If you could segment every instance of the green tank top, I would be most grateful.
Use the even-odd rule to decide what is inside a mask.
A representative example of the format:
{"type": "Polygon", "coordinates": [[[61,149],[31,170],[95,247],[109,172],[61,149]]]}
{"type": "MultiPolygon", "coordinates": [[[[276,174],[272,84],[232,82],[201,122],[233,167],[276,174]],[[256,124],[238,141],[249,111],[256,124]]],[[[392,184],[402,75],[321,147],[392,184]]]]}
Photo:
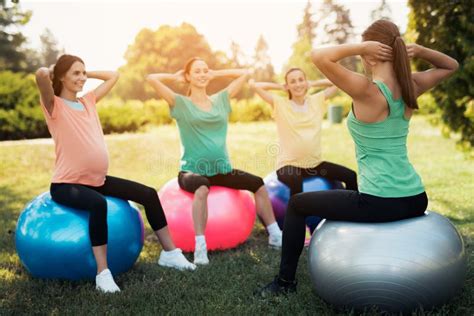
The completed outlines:
{"type": "Polygon", "coordinates": [[[171,116],[176,119],[182,144],[182,152],[180,166],[180,171],[188,171],[206,176],[212,176],[218,174],[223,174],[231,172],[232,168],[227,150],[226,141],[227,135],[228,119],[231,109],[228,92],[225,90],[210,97],[212,104],[211,110],[207,112],[202,110],[188,98],[177,94],[175,97],[175,104],[171,109],[171,116]]]}
{"type": "Polygon", "coordinates": [[[359,121],[351,110],[348,116],[347,125],[355,144],[357,161],[359,173],[359,192],[381,197],[400,197],[413,196],[424,192],[424,187],[420,178],[407,157],[407,137],[409,130],[409,121],[404,117],[405,105],[403,99],[394,100],[391,91],[383,82],[374,81],[386,99],[389,107],[389,115],[383,121],[374,123],[366,123],[359,121]]]}

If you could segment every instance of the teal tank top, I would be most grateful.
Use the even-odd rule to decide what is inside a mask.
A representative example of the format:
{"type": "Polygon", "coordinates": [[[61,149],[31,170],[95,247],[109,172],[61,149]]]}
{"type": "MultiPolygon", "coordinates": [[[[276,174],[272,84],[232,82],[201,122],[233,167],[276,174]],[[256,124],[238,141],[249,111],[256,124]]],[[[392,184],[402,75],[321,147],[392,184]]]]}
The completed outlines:
{"type": "Polygon", "coordinates": [[[182,144],[182,152],[180,166],[180,171],[188,171],[206,176],[212,176],[218,174],[225,174],[231,172],[232,168],[227,150],[226,140],[227,136],[228,119],[231,109],[228,92],[225,90],[211,96],[212,107],[209,112],[203,111],[188,98],[180,95],[176,93],[175,100],[175,104],[171,109],[171,116],[176,119],[182,144]]]}
{"type": "Polygon", "coordinates": [[[400,197],[413,196],[425,192],[421,179],[410,162],[407,155],[407,137],[409,130],[409,121],[405,117],[405,104],[402,98],[394,101],[391,91],[382,81],[374,81],[386,99],[389,107],[389,115],[383,121],[374,123],[366,123],[359,121],[351,110],[348,116],[347,125],[355,144],[357,162],[359,174],[359,192],[381,197],[400,197]]]}

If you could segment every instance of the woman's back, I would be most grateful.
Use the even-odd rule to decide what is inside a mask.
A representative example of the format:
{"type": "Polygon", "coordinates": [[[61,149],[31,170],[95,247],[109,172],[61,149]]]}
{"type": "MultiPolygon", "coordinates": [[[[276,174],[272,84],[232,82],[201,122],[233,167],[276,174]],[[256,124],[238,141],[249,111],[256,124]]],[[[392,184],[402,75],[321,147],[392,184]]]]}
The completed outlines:
{"type": "Polygon", "coordinates": [[[408,159],[406,142],[409,129],[409,121],[405,116],[405,104],[402,98],[395,99],[387,85],[380,81],[373,81],[386,100],[388,114],[383,120],[372,123],[367,123],[359,120],[352,109],[349,114],[347,124],[356,147],[356,156],[359,169],[359,188],[360,192],[382,197],[399,197],[417,195],[425,190],[419,176],[414,169],[408,159]]]}

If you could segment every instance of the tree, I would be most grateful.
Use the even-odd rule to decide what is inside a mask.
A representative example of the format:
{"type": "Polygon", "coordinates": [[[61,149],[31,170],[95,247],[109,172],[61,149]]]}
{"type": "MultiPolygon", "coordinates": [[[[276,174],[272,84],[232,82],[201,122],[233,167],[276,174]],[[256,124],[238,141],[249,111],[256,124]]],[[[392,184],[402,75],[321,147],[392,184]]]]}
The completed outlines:
{"type": "Polygon", "coordinates": [[[381,2],[379,6],[371,12],[371,20],[374,21],[381,19],[391,20],[392,12],[390,7],[386,1],[387,0],[381,0],[381,2]]]}
{"type": "Polygon", "coordinates": [[[293,49],[292,55],[289,58],[283,70],[285,72],[289,69],[295,67],[301,68],[305,72],[308,79],[316,79],[321,77],[321,75],[312,62],[310,54],[316,37],[315,29],[317,24],[313,19],[312,7],[310,1],[308,1],[303,14],[303,20],[297,27],[297,32],[298,36],[296,42],[292,45],[293,49]]]}
{"type": "Polygon", "coordinates": [[[305,73],[307,78],[313,80],[321,77],[321,75],[314,65],[311,60],[311,55],[312,45],[310,39],[307,37],[303,37],[293,44],[293,52],[284,68],[285,73],[288,69],[296,67],[302,69],[305,73]]]}
{"type": "Polygon", "coordinates": [[[55,63],[58,58],[61,54],[64,54],[64,50],[58,48],[58,43],[52,32],[47,28],[46,28],[40,36],[41,46],[41,56],[40,58],[42,65],[48,66],[55,63]]]}
{"type": "Polygon", "coordinates": [[[24,52],[20,48],[25,43],[26,39],[20,32],[16,31],[14,27],[24,25],[28,22],[31,16],[31,12],[28,11],[24,12],[20,9],[19,5],[15,4],[8,6],[5,0],[0,0],[0,70],[22,71],[29,67],[24,52]]]}
{"type": "MultiPolygon", "coordinates": [[[[412,11],[409,21],[409,29],[415,33],[417,43],[442,52],[456,59],[460,63],[460,68],[450,79],[443,82],[433,89],[432,94],[440,111],[443,122],[452,130],[461,134],[461,143],[466,146],[474,146],[474,88],[473,84],[474,80],[474,47],[473,37],[474,21],[474,7],[471,1],[467,0],[451,1],[409,0],[409,5],[412,11]]],[[[420,70],[426,69],[426,64],[418,60],[414,60],[416,67],[420,70]]]]}
{"type": "Polygon", "coordinates": [[[256,81],[272,81],[275,74],[274,69],[271,63],[270,57],[268,53],[268,45],[264,38],[261,34],[256,45],[254,59],[253,67],[254,71],[254,77],[256,81]]]}
{"type": "MultiPolygon", "coordinates": [[[[155,31],[146,28],[141,30],[135,38],[134,42],[128,48],[125,54],[126,65],[120,68],[121,78],[113,92],[118,96],[124,99],[137,99],[144,100],[152,97],[156,98],[156,94],[148,85],[144,84],[144,79],[146,75],[150,73],[165,72],[173,73],[183,68],[186,61],[191,58],[196,56],[205,60],[211,69],[217,69],[221,67],[227,61],[225,54],[218,52],[213,52],[203,35],[199,34],[193,26],[184,22],[181,26],[175,27],[164,25],[160,27],[155,31]]],[[[223,81],[213,81],[209,88],[210,92],[215,91],[223,86],[223,81]]],[[[182,93],[186,91],[184,86],[175,86],[172,87],[182,93]]]]}
{"type": "Polygon", "coordinates": [[[230,51],[231,55],[228,61],[228,66],[231,68],[239,68],[246,67],[248,66],[247,59],[241,48],[239,44],[233,41],[231,42],[230,51]]]}
{"type": "MultiPolygon", "coordinates": [[[[350,13],[348,9],[341,5],[334,3],[333,0],[324,0],[321,5],[318,24],[323,31],[324,37],[320,37],[319,44],[342,44],[350,42],[353,40],[354,34],[352,22],[350,18],[350,13]]],[[[350,57],[340,61],[344,66],[352,70],[356,70],[357,60],[355,57],[350,57]]]]}
{"type": "Polygon", "coordinates": [[[307,38],[309,39],[312,44],[316,36],[315,35],[315,31],[314,31],[317,26],[317,23],[313,21],[312,16],[313,18],[312,7],[311,2],[308,0],[308,1],[304,10],[303,21],[297,26],[298,34],[298,38],[302,39],[307,38]]]}

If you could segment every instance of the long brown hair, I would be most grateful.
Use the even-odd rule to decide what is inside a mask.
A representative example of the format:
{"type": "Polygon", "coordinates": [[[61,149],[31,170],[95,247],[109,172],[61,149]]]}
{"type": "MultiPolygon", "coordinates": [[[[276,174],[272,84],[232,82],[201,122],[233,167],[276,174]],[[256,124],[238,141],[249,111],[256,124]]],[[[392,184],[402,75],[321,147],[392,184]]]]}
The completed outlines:
{"type": "Polygon", "coordinates": [[[393,51],[393,68],[398,82],[401,88],[402,98],[407,106],[414,109],[418,109],[418,106],[415,94],[409,59],[407,53],[405,44],[400,35],[398,28],[394,23],[387,20],[377,20],[364,31],[362,35],[363,41],[377,41],[392,47],[393,51]]]}
{"type": "MultiPolygon", "coordinates": [[[[295,71],[299,71],[303,73],[305,79],[306,79],[306,75],[304,71],[300,68],[296,67],[292,67],[286,72],[284,77],[285,79],[285,83],[288,84],[287,78],[289,74],[295,71]]],[[[292,99],[292,95],[290,90],[288,90],[289,97],[290,101],[292,99]]]]}
{"type": "Polygon", "coordinates": [[[54,67],[52,85],[53,83],[53,88],[55,96],[59,96],[63,87],[62,83],[60,79],[64,76],[74,63],[77,61],[85,65],[82,59],[76,56],[72,55],[65,54],[60,56],[56,63],[54,67]]]}
{"type": "MultiPolygon", "coordinates": [[[[183,69],[184,71],[184,78],[187,83],[189,83],[189,82],[186,77],[187,73],[189,76],[191,69],[192,65],[197,61],[204,61],[202,58],[198,57],[193,57],[189,59],[188,60],[185,64],[183,69]]],[[[191,93],[191,88],[189,87],[187,93],[187,95],[188,97],[191,93]]]]}

